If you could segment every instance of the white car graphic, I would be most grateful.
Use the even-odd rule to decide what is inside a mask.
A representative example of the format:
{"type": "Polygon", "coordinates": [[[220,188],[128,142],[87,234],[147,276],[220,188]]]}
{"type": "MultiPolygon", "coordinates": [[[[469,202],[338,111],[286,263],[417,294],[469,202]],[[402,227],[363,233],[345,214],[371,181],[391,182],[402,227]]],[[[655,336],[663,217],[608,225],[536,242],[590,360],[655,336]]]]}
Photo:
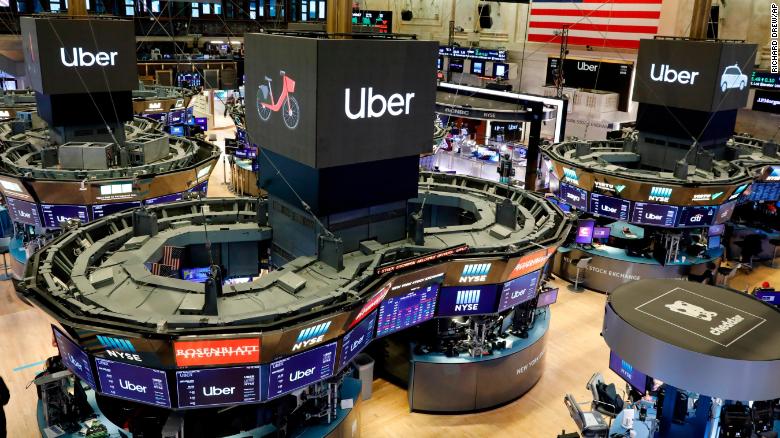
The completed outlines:
{"type": "Polygon", "coordinates": [[[742,91],[745,87],[748,80],[747,76],[741,72],[741,70],[737,64],[726,67],[721,77],[721,88],[722,92],[726,92],[727,89],[738,88],[742,91]]]}
{"type": "Polygon", "coordinates": [[[671,304],[664,305],[673,312],[679,313],[694,318],[710,322],[718,314],[715,312],[708,311],[700,307],[681,300],[678,300],[671,304]]]}

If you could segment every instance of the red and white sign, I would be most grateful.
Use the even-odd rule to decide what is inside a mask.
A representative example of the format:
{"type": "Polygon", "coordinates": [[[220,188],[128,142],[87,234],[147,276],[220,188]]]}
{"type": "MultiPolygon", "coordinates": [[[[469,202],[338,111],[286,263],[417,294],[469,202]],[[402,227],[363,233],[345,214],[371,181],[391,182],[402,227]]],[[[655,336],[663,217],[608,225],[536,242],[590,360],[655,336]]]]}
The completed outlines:
{"type": "Polygon", "coordinates": [[[354,319],[350,324],[348,328],[351,328],[357,324],[375,309],[376,309],[389,292],[392,286],[392,282],[389,282],[384,285],[382,289],[371,297],[366,303],[354,319]]]}
{"type": "Polygon", "coordinates": [[[248,363],[256,363],[260,361],[260,338],[245,338],[243,339],[205,340],[181,341],[174,342],[174,352],[177,366],[193,366],[224,365],[248,363]]]}
{"type": "Polygon", "coordinates": [[[526,255],[519,258],[517,262],[507,276],[507,281],[537,270],[542,268],[547,262],[551,254],[555,252],[555,248],[546,248],[526,255]]]}

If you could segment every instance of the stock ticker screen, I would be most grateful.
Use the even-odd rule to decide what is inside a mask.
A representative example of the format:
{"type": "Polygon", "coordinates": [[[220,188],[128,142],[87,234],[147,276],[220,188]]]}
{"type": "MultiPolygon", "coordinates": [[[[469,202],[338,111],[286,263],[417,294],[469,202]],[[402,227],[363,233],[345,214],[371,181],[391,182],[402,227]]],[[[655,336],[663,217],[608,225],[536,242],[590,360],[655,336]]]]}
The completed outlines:
{"type": "Polygon", "coordinates": [[[373,333],[378,312],[374,311],[351,330],[347,333],[343,337],[338,369],[342,369],[361,351],[370,343],[373,338],[373,333]]]}
{"type": "Polygon", "coordinates": [[[269,367],[268,398],[270,399],[309,385],[329,377],[334,374],[334,369],[337,343],[333,342],[293,356],[288,357],[272,362],[269,367]]]}
{"type": "Polygon", "coordinates": [[[718,207],[710,206],[686,206],[681,208],[677,225],[686,227],[707,226],[711,224],[715,216],[718,207]]]}
{"type": "Polygon", "coordinates": [[[261,369],[259,365],[227,368],[202,369],[176,372],[176,380],[179,408],[189,408],[252,403],[261,401],[261,369]]]}
{"type": "Polygon", "coordinates": [[[592,213],[624,221],[628,220],[631,207],[631,201],[621,199],[595,193],[591,193],[590,202],[590,211],[592,213]]]}
{"type": "Polygon", "coordinates": [[[93,205],[92,210],[93,220],[96,220],[106,216],[132,208],[139,207],[141,203],[138,201],[134,201],[130,202],[126,202],[106,204],[93,205]]]}
{"type": "Polygon", "coordinates": [[[678,207],[674,206],[638,202],[637,202],[636,201],[634,208],[631,222],[635,223],[665,227],[674,227],[676,222],[678,207]]]}
{"type": "Polygon", "coordinates": [[[59,228],[61,222],[64,222],[69,219],[78,219],[80,222],[85,223],[89,222],[87,206],[81,205],[59,205],[41,204],[41,210],[43,218],[43,223],[46,228],[59,228]]]}
{"type": "Polygon", "coordinates": [[[138,402],[167,408],[171,407],[166,375],[164,371],[128,364],[100,358],[95,358],[102,393],[116,397],[138,402]]]}
{"type": "Polygon", "coordinates": [[[413,290],[404,294],[390,298],[386,298],[380,305],[377,326],[377,336],[383,336],[423,322],[433,318],[435,310],[439,286],[438,284],[435,284],[413,290]]]}
{"type": "Polygon", "coordinates": [[[751,192],[749,196],[749,201],[776,201],[780,199],[780,182],[757,182],[752,185],[751,192]]]}
{"type": "Polygon", "coordinates": [[[92,372],[88,355],[75,343],[55,327],[52,326],[53,331],[59,352],[64,365],[75,375],[87,383],[93,388],[96,388],[95,378],[92,372]]]}
{"type": "Polygon", "coordinates": [[[6,197],[7,204],[10,216],[13,221],[30,225],[38,226],[42,225],[37,206],[35,203],[21,200],[10,197],[6,197]]]}
{"type": "Polygon", "coordinates": [[[500,312],[532,299],[536,294],[536,292],[540,271],[535,271],[504,283],[499,301],[498,311],[500,312]]]}
{"type": "Polygon", "coordinates": [[[588,204],[587,191],[583,189],[569,185],[570,184],[561,183],[559,189],[559,196],[562,201],[581,211],[587,211],[588,204]]]}

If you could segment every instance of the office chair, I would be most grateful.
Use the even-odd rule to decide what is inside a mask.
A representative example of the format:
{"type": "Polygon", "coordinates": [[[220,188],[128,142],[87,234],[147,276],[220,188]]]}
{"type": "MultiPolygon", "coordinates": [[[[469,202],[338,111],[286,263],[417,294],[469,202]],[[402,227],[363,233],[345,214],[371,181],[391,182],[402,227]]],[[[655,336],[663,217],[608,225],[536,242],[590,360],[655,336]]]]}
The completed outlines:
{"type": "Polygon", "coordinates": [[[592,409],[608,417],[611,426],[611,421],[624,409],[624,402],[621,397],[617,394],[616,388],[614,384],[607,385],[604,381],[603,375],[598,372],[594,373],[586,385],[586,389],[591,391],[593,398],[591,406],[592,409]]]}
{"type": "Polygon", "coordinates": [[[587,412],[583,412],[582,409],[571,394],[566,394],[564,398],[564,403],[569,411],[571,417],[574,421],[583,437],[584,438],[607,438],[609,433],[609,426],[600,413],[592,411],[587,412]]]}

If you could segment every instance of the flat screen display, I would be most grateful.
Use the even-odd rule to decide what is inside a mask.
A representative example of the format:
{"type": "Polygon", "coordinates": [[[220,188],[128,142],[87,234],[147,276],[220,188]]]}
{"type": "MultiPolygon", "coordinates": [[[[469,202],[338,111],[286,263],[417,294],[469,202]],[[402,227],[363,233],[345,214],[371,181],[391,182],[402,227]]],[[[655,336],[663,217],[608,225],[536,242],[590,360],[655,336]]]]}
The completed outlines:
{"type": "Polygon", "coordinates": [[[171,111],[168,116],[168,121],[169,125],[179,125],[185,123],[185,112],[182,110],[177,110],[175,111],[171,111]]]}
{"type": "Polygon", "coordinates": [[[498,307],[498,311],[501,312],[512,307],[516,306],[533,298],[536,294],[537,287],[540,271],[535,271],[512,280],[505,283],[502,288],[498,307]]]}
{"type": "Polygon", "coordinates": [[[497,285],[482,285],[478,286],[469,286],[443,287],[439,293],[438,316],[453,316],[470,315],[492,313],[496,312],[497,285]]]}
{"type": "Polygon", "coordinates": [[[593,234],[593,238],[596,239],[606,239],[610,237],[611,228],[607,227],[594,227],[593,234]]]}
{"type": "Polygon", "coordinates": [[[592,213],[624,221],[628,220],[631,208],[631,201],[612,197],[595,193],[591,193],[590,200],[590,211],[592,213]]]}
{"type": "Polygon", "coordinates": [[[451,57],[449,61],[449,69],[451,72],[462,73],[464,68],[464,62],[463,58],[455,58],[451,57]]]}
{"type": "Polygon", "coordinates": [[[144,204],[148,205],[152,205],[165,203],[179,201],[183,199],[182,193],[175,193],[171,194],[165,195],[158,197],[152,198],[144,200],[144,204]]]}
{"type": "Polygon", "coordinates": [[[472,60],[471,63],[471,74],[482,76],[485,74],[485,61],[476,60],[472,60]]]}
{"type": "Polygon", "coordinates": [[[48,228],[59,228],[61,222],[65,222],[69,219],[77,219],[83,223],[87,223],[89,220],[87,206],[79,205],[59,205],[41,204],[41,210],[43,217],[44,226],[48,228]]]}
{"type": "Polygon", "coordinates": [[[12,221],[20,223],[38,226],[42,225],[38,210],[37,204],[9,197],[6,198],[10,217],[12,221]]]}
{"type": "Polygon", "coordinates": [[[171,126],[170,129],[170,134],[174,136],[184,136],[184,126],[179,125],[177,126],[171,126]]]}
{"type": "Polygon", "coordinates": [[[204,196],[207,192],[208,186],[208,181],[206,181],[202,183],[195,186],[188,190],[188,192],[192,193],[193,192],[199,192],[203,194],[204,196]]]}
{"type": "Polygon", "coordinates": [[[610,357],[609,368],[641,393],[645,392],[647,385],[647,376],[637,370],[635,370],[633,366],[619,357],[614,351],[610,351],[610,357]]]}
{"type": "Polygon", "coordinates": [[[138,402],[167,408],[171,407],[166,375],[164,371],[128,364],[100,358],[95,358],[98,376],[100,382],[101,392],[107,395],[138,402]]]}
{"type": "Polygon", "coordinates": [[[259,365],[241,367],[204,369],[181,371],[176,371],[176,380],[179,408],[188,408],[255,403],[261,401],[261,369],[259,365]]]}
{"type": "Polygon", "coordinates": [[[682,227],[696,227],[707,226],[712,223],[718,207],[704,206],[687,206],[681,208],[678,221],[678,225],[682,227]]]}
{"type": "Polygon", "coordinates": [[[493,63],[493,77],[508,80],[509,78],[509,68],[508,64],[500,63],[493,63]]]}
{"type": "Polygon", "coordinates": [[[196,117],[193,120],[194,125],[200,127],[203,131],[207,131],[208,129],[208,118],[196,117]]]}
{"type": "Polygon", "coordinates": [[[433,284],[427,286],[415,289],[408,292],[391,298],[387,298],[380,304],[377,325],[377,336],[383,336],[395,332],[431,319],[434,315],[436,304],[439,285],[433,284]]]}
{"type": "Polygon", "coordinates": [[[647,203],[639,202],[635,202],[631,222],[641,224],[664,227],[674,227],[679,207],[673,206],[647,203]]]}
{"type": "Polygon", "coordinates": [[[593,238],[594,227],[595,221],[591,220],[578,220],[577,229],[577,234],[575,240],[576,244],[592,244],[593,238]]]}
{"type": "Polygon", "coordinates": [[[284,358],[270,363],[269,370],[268,397],[270,399],[309,385],[329,377],[334,373],[334,369],[337,343],[333,342],[296,355],[284,358]]]}
{"type": "Polygon", "coordinates": [[[725,224],[715,224],[717,225],[713,225],[708,228],[708,237],[711,236],[717,236],[722,235],[725,230],[725,224]]]}
{"type": "Polygon", "coordinates": [[[581,211],[587,211],[588,201],[586,190],[563,183],[561,183],[559,190],[559,198],[564,202],[581,211]]]}
{"type": "Polygon", "coordinates": [[[128,202],[106,204],[92,205],[92,214],[93,220],[96,220],[114,213],[120,212],[131,208],[135,208],[140,206],[140,202],[136,201],[128,202]]]}
{"type": "Polygon", "coordinates": [[[778,91],[755,90],[754,97],[751,108],[755,111],[767,112],[769,113],[780,114],[780,92],[778,91]]]}
{"type": "Polygon", "coordinates": [[[545,307],[554,304],[557,300],[558,293],[559,289],[555,288],[553,289],[548,289],[540,292],[537,300],[537,308],[545,307]]]}
{"type": "Polygon", "coordinates": [[[780,182],[772,182],[768,183],[764,182],[757,182],[752,184],[751,192],[749,198],[750,201],[775,201],[780,199],[780,182]]]}
{"type": "Polygon", "coordinates": [[[771,73],[770,71],[754,70],[751,75],[750,80],[750,87],[755,88],[771,89],[780,90],[780,74],[776,73],[771,73]]]}
{"type": "Polygon", "coordinates": [[[197,268],[182,269],[182,279],[189,281],[194,282],[202,283],[206,281],[210,272],[210,267],[199,267],[197,268]]]}
{"type": "Polygon", "coordinates": [[[341,350],[339,358],[339,364],[338,369],[342,369],[361,351],[370,343],[373,338],[373,334],[376,322],[377,312],[374,311],[356,326],[344,335],[341,345],[341,350]]]}
{"type": "Polygon", "coordinates": [[[721,236],[711,236],[709,237],[708,238],[708,248],[709,250],[719,248],[721,244],[721,236]]]}
{"type": "Polygon", "coordinates": [[[443,65],[444,61],[443,56],[438,56],[437,59],[437,70],[443,70],[443,65]]]}
{"type": "Polygon", "coordinates": [[[737,201],[731,201],[720,206],[716,215],[714,224],[721,224],[728,221],[731,217],[735,208],[737,201]]]}
{"type": "Polygon", "coordinates": [[[54,326],[52,326],[55,339],[61,357],[64,365],[75,375],[87,383],[93,388],[96,388],[95,379],[91,367],[88,355],[74,342],[54,326]]]}

